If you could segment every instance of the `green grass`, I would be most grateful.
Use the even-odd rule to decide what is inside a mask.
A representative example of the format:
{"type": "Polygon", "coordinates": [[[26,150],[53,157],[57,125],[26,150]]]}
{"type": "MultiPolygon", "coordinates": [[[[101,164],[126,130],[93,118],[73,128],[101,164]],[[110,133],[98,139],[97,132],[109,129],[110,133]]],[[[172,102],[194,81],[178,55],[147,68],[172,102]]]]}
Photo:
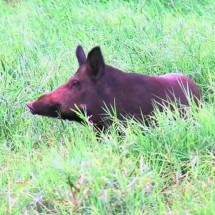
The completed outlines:
{"type": "Polygon", "coordinates": [[[215,208],[215,62],[214,18],[215,4],[213,0],[200,1],[198,0],[176,1],[162,0],[135,1],[81,0],[34,0],[36,1],[0,2],[0,121],[0,214],[72,214],[210,214],[214,214],[215,208]],[[88,51],[95,45],[100,45],[107,63],[125,70],[146,74],[164,74],[170,72],[182,72],[195,80],[202,92],[202,105],[199,112],[190,113],[185,121],[168,110],[163,114],[156,112],[159,127],[148,127],[128,119],[125,123],[117,122],[97,138],[91,128],[76,123],[45,118],[31,115],[25,107],[25,103],[52,89],[62,83],[75,72],[78,66],[74,51],[78,43],[88,51]]]}

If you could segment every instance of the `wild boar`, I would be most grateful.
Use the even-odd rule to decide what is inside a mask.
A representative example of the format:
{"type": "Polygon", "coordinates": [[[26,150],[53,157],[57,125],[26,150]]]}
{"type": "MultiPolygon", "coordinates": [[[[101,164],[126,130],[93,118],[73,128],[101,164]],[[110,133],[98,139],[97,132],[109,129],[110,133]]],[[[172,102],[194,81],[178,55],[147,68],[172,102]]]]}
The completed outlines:
{"type": "MultiPolygon", "coordinates": [[[[81,122],[82,120],[75,110],[85,111],[89,120],[98,128],[106,127],[106,123],[104,119],[106,115],[105,107],[114,107],[117,113],[117,117],[120,119],[127,116],[139,117],[152,115],[154,107],[153,102],[162,104],[167,100],[180,102],[181,105],[189,106],[188,97],[192,96],[197,104],[198,105],[200,98],[200,92],[193,80],[182,74],[173,73],[157,76],[156,75],[152,76],[134,73],[130,73],[124,72],[112,66],[105,64],[100,48],[101,47],[95,47],[89,52],[87,58],[83,49],[79,44],[76,49],[76,56],[79,64],[79,68],[74,75],[70,77],[68,81],[50,92],[49,92],[32,102],[28,102],[27,106],[30,110],[32,114],[36,114],[44,116],[53,117],[81,122]]],[[[162,106],[159,107],[162,111],[162,106]]]]}

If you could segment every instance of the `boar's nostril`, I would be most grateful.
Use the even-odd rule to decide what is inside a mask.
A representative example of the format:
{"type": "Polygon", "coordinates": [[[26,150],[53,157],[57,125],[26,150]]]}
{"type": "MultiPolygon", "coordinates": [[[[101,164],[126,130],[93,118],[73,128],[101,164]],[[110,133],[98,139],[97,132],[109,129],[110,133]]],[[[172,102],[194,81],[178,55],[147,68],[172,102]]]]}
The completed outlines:
{"type": "Polygon", "coordinates": [[[33,103],[34,102],[27,102],[26,105],[28,107],[32,114],[34,114],[35,110],[34,112],[33,103]]]}

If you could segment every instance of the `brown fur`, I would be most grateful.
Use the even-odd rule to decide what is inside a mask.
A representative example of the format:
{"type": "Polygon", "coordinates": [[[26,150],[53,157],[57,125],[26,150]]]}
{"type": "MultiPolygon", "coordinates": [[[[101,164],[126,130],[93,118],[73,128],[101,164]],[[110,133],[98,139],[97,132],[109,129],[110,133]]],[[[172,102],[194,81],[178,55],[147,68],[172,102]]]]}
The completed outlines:
{"type": "Polygon", "coordinates": [[[40,97],[36,100],[32,102],[28,102],[27,105],[32,113],[45,116],[54,117],[60,117],[64,119],[72,120],[80,122],[82,121],[73,110],[77,107],[81,110],[86,109],[91,122],[100,128],[104,127],[105,125],[103,118],[105,114],[104,107],[104,103],[108,107],[115,106],[117,111],[117,115],[119,119],[127,115],[137,117],[141,115],[147,116],[153,114],[153,102],[162,103],[167,100],[174,101],[180,101],[181,105],[189,106],[187,98],[184,92],[184,89],[188,90],[193,97],[194,97],[197,104],[200,100],[200,93],[194,81],[182,74],[172,73],[159,76],[154,76],[142,75],[134,73],[127,73],[104,63],[103,57],[99,47],[93,48],[86,57],[82,47],[78,46],[76,50],[76,54],[79,64],[79,68],[75,74],[65,83],[54,90],[40,97]]]}

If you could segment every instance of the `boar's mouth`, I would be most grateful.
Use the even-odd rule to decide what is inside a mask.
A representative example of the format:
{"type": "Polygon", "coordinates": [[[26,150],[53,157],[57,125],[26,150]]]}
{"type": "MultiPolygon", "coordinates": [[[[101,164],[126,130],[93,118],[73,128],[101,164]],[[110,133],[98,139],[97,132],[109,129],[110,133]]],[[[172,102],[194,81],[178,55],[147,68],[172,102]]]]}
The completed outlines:
{"type": "Polygon", "coordinates": [[[29,109],[32,114],[35,115],[40,115],[49,117],[53,117],[56,118],[61,116],[60,111],[60,106],[59,104],[55,104],[50,106],[45,106],[37,105],[37,103],[35,102],[28,102],[26,105],[29,109]]]}
{"type": "MultiPolygon", "coordinates": [[[[61,112],[60,104],[56,103],[57,104],[47,105],[42,106],[42,105],[37,103],[37,101],[35,102],[27,102],[26,105],[29,109],[32,114],[34,115],[38,115],[55,118],[64,119],[72,121],[76,121],[79,122],[83,121],[75,112],[71,110],[69,113],[65,113],[61,112]]],[[[81,111],[82,113],[82,110],[81,111]]],[[[84,114],[84,111],[83,112],[84,114]]]]}

